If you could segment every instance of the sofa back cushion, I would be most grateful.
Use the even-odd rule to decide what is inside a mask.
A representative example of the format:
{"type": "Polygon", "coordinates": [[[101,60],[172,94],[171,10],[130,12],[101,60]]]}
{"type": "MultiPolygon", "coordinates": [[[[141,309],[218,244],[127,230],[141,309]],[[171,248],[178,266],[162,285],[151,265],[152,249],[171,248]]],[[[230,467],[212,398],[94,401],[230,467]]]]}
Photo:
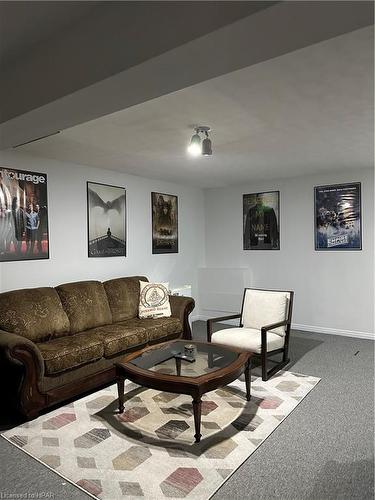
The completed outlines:
{"type": "Polygon", "coordinates": [[[42,342],[49,339],[69,334],[70,328],[69,319],[63,308],[58,293],[52,288],[44,288],[22,289],[0,294],[0,329],[23,336],[34,342],[42,342]]]}
{"type": "Polygon", "coordinates": [[[59,285],[56,289],[60,297],[64,309],[70,321],[70,325],[71,333],[75,333],[99,326],[112,323],[112,316],[103,284],[97,281],[82,281],[80,282],[70,283],[59,285]]]}
{"type": "Polygon", "coordinates": [[[139,276],[135,276],[133,277],[126,277],[109,280],[103,283],[108,298],[109,304],[112,314],[113,322],[119,322],[134,318],[138,316],[138,311],[140,291],[140,281],[148,281],[147,277],[139,276]]]}

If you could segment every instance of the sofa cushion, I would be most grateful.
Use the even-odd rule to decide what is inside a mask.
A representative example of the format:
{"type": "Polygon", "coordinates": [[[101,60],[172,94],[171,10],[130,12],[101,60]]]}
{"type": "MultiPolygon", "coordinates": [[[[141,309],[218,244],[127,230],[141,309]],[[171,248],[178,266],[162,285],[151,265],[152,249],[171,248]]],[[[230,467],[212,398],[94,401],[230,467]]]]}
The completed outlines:
{"type": "Polygon", "coordinates": [[[54,339],[49,341],[37,344],[45,363],[45,371],[47,375],[58,373],[80,366],[86,363],[95,361],[101,358],[104,353],[104,349],[102,341],[100,337],[95,335],[91,332],[82,332],[71,336],[54,339]]]}
{"type": "Polygon", "coordinates": [[[145,329],[147,334],[148,342],[152,342],[162,338],[181,333],[183,328],[179,319],[174,317],[161,317],[163,318],[147,319],[143,319],[135,318],[119,323],[129,328],[133,328],[140,327],[145,329]]]}
{"type": "Polygon", "coordinates": [[[34,342],[38,342],[46,340],[66,334],[70,331],[69,319],[64,310],[57,292],[52,288],[34,288],[32,289],[24,289],[7,292],[0,294],[0,329],[23,336],[34,342]]]}
{"type": "Polygon", "coordinates": [[[106,292],[114,323],[137,317],[138,315],[138,310],[140,291],[140,281],[148,281],[146,277],[139,276],[128,277],[109,280],[103,283],[106,292]]]}
{"type": "Polygon", "coordinates": [[[74,333],[94,328],[95,327],[112,323],[112,317],[104,287],[99,281],[81,281],[81,282],[62,284],[55,288],[59,295],[64,309],[70,321],[71,332],[74,333]]]}
{"type": "Polygon", "coordinates": [[[105,357],[110,357],[128,349],[136,347],[141,347],[147,343],[148,337],[145,329],[141,327],[128,327],[118,324],[100,326],[87,332],[91,332],[95,336],[100,338],[103,344],[105,357]]]}

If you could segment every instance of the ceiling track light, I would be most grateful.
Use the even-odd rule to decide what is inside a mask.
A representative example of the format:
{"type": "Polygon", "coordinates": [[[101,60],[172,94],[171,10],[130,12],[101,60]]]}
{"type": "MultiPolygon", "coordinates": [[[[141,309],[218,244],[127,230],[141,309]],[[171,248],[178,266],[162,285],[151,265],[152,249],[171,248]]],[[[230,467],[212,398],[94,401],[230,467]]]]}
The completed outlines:
{"type": "Polygon", "coordinates": [[[200,156],[198,155],[207,156],[212,156],[212,143],[209,137],[209,132],[211,131],[210,127],[206,126],[198,126],[194,128],[195,132],[191,138],[190,143],[188,147],[188,152],[193,156],[200,156]],[[201,134],[205,137],[202,141],[200,134],[201,134]]]}

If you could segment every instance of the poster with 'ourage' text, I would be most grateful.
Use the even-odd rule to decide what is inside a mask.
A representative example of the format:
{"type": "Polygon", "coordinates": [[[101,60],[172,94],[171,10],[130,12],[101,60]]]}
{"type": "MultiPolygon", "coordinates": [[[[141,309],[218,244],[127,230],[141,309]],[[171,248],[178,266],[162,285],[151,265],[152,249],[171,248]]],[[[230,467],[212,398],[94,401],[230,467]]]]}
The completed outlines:
{"type": "Polygon", "coordinates": [[[43,173],[24,171],[7,167],[0,167],[0,262],[45,259],[49,258],[48,206],[47,191],[47,175],[43,173]]]}

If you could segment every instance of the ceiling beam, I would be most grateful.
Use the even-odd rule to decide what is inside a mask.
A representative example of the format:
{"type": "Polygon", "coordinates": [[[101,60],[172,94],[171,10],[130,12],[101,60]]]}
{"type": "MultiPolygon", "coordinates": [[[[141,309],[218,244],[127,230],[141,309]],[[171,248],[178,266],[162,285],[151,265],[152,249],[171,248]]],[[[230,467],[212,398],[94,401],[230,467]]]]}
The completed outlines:
{"type": "Polygon", "coordinates": [[[270,7],[277,2],[259,1],[202,1],[181,1],[103,1],[92,7],[92,2],[34,2],[0,2],[0,18],[3,12],[4,26],[1,30],[0,59],[1,80],[0,85],[0,123],[42,106],[141,63],[249,15],[270,7]],[[34,29],[34,38],[40,37],[39,43],[32,43],[33,37],[22,39],[27,27],[34,29]],[[59,16],[46,26],[45,17],[50,9],[59,16]],[[73,18],[69,25],[59,26],[64,13],[73,18]],[[76,21],[74,17],[88,4],[89,10],[76,21]],[[18,52],[11,57],[12,46],[20,45],[18,52]],[[21,22],[26,17],[28,25],[24,26],[21,22]],[[55,33],[51,36],[54,25],[55,33]]]}
{"type": "Polygon", "coordinates": [[[302,2],[282,2],[161,54],[94,84],[88,86],[52,102],[7,121],[0,126],[0,149],[8,148],[55,132],[184,88],[195,84],[287,53],[310,45],[373,24],[373,2],[352,1],[304,1],[302,2]]]}

